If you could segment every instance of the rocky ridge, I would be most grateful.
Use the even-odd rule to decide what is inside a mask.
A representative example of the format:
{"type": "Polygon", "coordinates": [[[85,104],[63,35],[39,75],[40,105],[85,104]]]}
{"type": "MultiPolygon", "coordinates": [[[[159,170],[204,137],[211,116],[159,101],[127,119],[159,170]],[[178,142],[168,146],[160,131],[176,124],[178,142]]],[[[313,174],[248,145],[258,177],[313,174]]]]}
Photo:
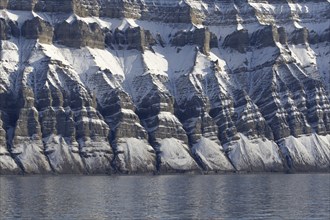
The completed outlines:
{"type": "Polygon", "coordinates": [[[330,1],[260,1],[246,0],[242,1],[176,0],[167,1],[157,0],[80,0],[2,0],[0,4],[0,38],[1,42],[0,91],[0,174],[33,173],[105,173],[184,172],[281,171],[330,171],[330,74],[329,70],[330,32],[329,23],[330,1]]]}

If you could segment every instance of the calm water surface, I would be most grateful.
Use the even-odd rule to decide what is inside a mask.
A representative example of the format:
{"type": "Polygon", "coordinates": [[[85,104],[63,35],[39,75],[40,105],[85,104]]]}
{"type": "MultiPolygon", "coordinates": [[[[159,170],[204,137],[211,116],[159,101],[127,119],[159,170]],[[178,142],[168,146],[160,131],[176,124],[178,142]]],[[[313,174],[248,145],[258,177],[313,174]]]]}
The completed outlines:
{"type": "Polygon", "coordinates": [[[161,176],[45,176],[0,176],[0,220],[17,218],[22,219],[241,219],[330,219],[330,174],[252,174],[248,175],[183,175],[161,176]]]}

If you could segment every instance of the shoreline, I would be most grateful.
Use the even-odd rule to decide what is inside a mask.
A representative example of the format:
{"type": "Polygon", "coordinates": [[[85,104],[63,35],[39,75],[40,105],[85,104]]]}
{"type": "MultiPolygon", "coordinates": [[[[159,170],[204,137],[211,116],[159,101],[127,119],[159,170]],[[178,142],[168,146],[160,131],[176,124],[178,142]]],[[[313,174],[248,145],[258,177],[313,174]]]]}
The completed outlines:
{"type": "Polygon", "coordinates": [[[91,176],[89,177],[98,176],[129,176],[127,177],[136,176],[201,176],[205,175],[207,176],[212,175],[216,176],[217,175],[257,175],[270,174],[274,175],[283,174],[289,174],[287,175],[294,174],[330,174],[330,170],[325,170],[323,171],[298,171],[292,172],[276,171],[259,171],[261,172],[255,171],[243,171],[227,172],[223,171],[219,172],[179,172],[157,173],[131,173],[127,174],[119,173],[113,173],[109,174],[103,173],[99,174],[69,173],[65,173],[61,174],[57,173],[50,173],[42,174],[38,173],[34,174],[32,173],[26,174],[28,173],[12,174],[0,174],[0,177],[21,176],[46,176],[44,177],[51,176],[91,176]]]}

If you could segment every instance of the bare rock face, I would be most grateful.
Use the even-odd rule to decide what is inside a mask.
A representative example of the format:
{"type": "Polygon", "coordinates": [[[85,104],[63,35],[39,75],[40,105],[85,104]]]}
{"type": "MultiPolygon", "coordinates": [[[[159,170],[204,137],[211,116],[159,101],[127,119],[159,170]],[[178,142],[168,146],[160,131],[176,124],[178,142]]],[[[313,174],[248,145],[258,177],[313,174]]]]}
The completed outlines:
{"type": "Polygon", "coordinates": [[[329,15],[329,3],[325,1],[246,1],[152,0],[139,1],[133,0],[2,0],[0,6],[0,174],[25,173],[73,173],[77,174],[195,172],[330,171],[330,130],[329,15]]]}
{"type": "Polygon", "coordinates": [[[138,19],[145,20],[160,21],[168,23],[188,23],[195,20],[190,5],[185,2],[174,1],[170,2],[162,1],[151,1],[139,2],[130,0],[128,1],[120,1],[120,2],[112,0],[102,0],[100,6],[100,16],[110,17],[115,18],[122,18],[122,17],[138,19]]]}
{"type": "Polygon", "coordinates": [[[169,23],[187,23],[194,22],[196,19],[193,14],[192,9],[188,3],[184,2],[170,2],[170,3],[158,1],[159,2],[147,2],[141,11],[141,19],[146,20],[150,20],[161,21],[169,23]]]}
{"type": "Polygon", "coordinates": [[[171,41],[172,45],[175,46],[181,47],[187,45],[197,45],[204,54],[208,54],[211,48],[215,48],[218,47],[218,41],[216,36],[207,29],[203,28],[199,29],[196,29],[192,31],[181,31],[176,33],[171,41]]]}
{"type": "Polygon", "coordinates": [[[46,107],[40,114],[39,118],[43,135],[43,140],[45,148],[45,154],[47,155],[50,164],[54,171],[58,173],[82,173],[86,172],[83,165],[82,160],[79,153],[79,146],[75,139],[75,127],[73,118],[71,112],[67,112],[61,107],[56,108],[46,107]],[[58,158],[62,158],[59,161],[58,158]]]}
{"type": "Polygon", "coordinates": [[[220,145],[218,137],[218,127],[208,113],[210,109],[209,101],[207,97],[203,95],[202,88],[195,84],[194,81],[199,81],[198,76],[193,73],[186,76],[179,77],[176,82],[176,87],[179,88],[176,103],[176,110],[175,112],[178,118],[182,123],[187,134],[189,143],[192,148],[192,152],[195,159],[204,170],[209,172],[228,171],[232,170],[233,168],[224,154],[224,150],[220,145]]]}
{"type": "Polygon", "coordinates": [[[120,18],[124,17],[129,18],[139,18],[143,20],[149,20],[160,21],[168,23],[187,23],[192,22],[197,23],[201,23],[200,18],[195,13],[191,6],[185,2],[173,1],[169,2],[155,1],[143,1],[145,2],[131,0],[127,1],[105,0],[27,0],[22,1],[18,0],[3,0],[0,4],[0,9],[21,10],[31,11],[32,10],[46,12],[60,12],[67,13],[72,12],[81,17],[96,16],[116,18],[120,18]]]}
{"type": "Polygon", "coordinates": [[[277,28],[273,26],[267,26],[251,34],[250,45],[258,48],[269,47],[274,47],[276,40],[278,43],[279,39],[278,32],[277,33],[277,28]]]}
{"type": "Polygon", "coordinates": [[[157,155],[159,170],[161,172],[184,172],[198,170],[198,166],[189,153],[188,138],[180,122],[174,115],[173,101],[167,92],[160,92],[166,88],[157,86],[159,84],[165,83],[166,79],[161,77],[157,78],[150,74],[146,74],[137,78],[134,82],[134,86],[137,96],[135,101],[137,104],[137,112],[142,121],[142,125],[148,130],[150,144],[155,148],[157,155]],[[157,84],[151,83],[157,80],[157,84]],[[147,87],[141,86],[143,85],[150,85],[147,87]]]}
{"type": "Polygon", "coordinates": [[[6,3],[7,1],[7,6],[4,2],[4,7],[5,5],[7,9],[14,10],[30,11],[33,10],[35,4],[37,0],[28,0],[24,1],[14,0],[5,0],[6,3]]]}
{"type": "Polygon", "coordinates": [[[7,8],[8,2],[8,0],[4,0],[0,2],[0,9],[4,9],[7,8]]]}
{"type": "Polygon", "coordinates": [[[103,49],[104,47],[104,36],[103,32],[97,23],[87,24],[79,20],[75,20],[71,23],[68,23],[65,21],[59,24],[55,28],[55,39],[54,39],[57,43],[62,44],[69,47],[73,47],[77,48],[86,46],[103,49]]]}
{"type": "Polygon", "coordinates": [[[37,0],[36,4],[34,6],[34,10],[38,12],[59,12],[68,13],[73,12],[73,8],[72,6],[73,0],[37,0]]]}
{"type": "Polygon", "coordinates": [[[94,16],[99,16],[100,5],[98,0],[72,0],[73,8],[74,13],[81,17],[94,16]]]}
{"type": "Polygon", "coordinates": [[[223,44],[224,47],[229,47],[236,50],[241,53],[244,53],[249,45],[249,35],[247,30],[241,29],[243,30],[236,31],[226,37],[223,44]]]}
{"type": "Polygon", "coordinates": [[[24,1],[18,0],[2,0],[0,4],[0,8],[2,9],[30,11],[33,10],[43,12],[65,12],[63,13],[73,12],[73,5],[74,1],[72,0],[28,0],[24,1]]]}
{"type": "Polygon", "coordinates": [[[248,137],[253,138],[259,137],[266,138],[273,141],[273,133],[271,129],[262,115],[258,107],[254,104],[250,98],[245,92],[244,90],[234,89],[233,94],[235,100],[234,108],[237,109],[233,117],[237,131],[243,134],[248,137]]]}
{"type": "Polygon", "coordinates": [[[273,139],[273,132],[258,107],[241,87],[237,87],[225,81],[223,70],[219,66],[217,62],[213,62],[210,74],[207,75],[204,80],[204,88],[211,102],[210,115],[214,120],[218,127],[218,136],[221,141],[224,150],[227,156],[236,170],[260,171],[264,170],[271,171],[283,171],[283,165],[281,156],[273,139]]]}
{"type": "Polygon", "coordinates": [[[302,28],[295,30],[291,35],[289,39],[290,43],[295,44],[293,45],[303,44],[307,43],[309,38],[309,33],[307,28],[302,28]]]}
{"type": "Polygon", "coordinates": [[[31,20],[26,21],[23,25],[22,28],[22,36],[28,39],[39,39],[40,43],[48,43],[48,44],[52,43],[53,37],[53,28],[49,23],[44,21],[38,17],[36,17],[31,20]]]}
{"type": "Polygon", "coordinates": [[[287,35],[284,27],[279,27],[277,30],[278,38],[278,42],[280,42],[282,44],[286,44],[287,42],[287,35]]]}
{"type": "Polygon", "coordinates": [[[114,81],[109,70],[102,71],[97,71],[88,78],[89,85],[95,95],[99,105],[99,109],[110,129],[110,142],[114,152],[114,156],[112,163],[115,168],[115,171],[121,173],[154,172],[156,169],[156,157],[155,152],[148,142],[148,135],[146,131],[142,126],[139,118],[136,114],[132,101],[128,94],[124,92],[122,88],[109,84],[108,81],[114,81]]]}
{"type": "Polygon", "coordinates": [[[156,41],[148,30],[145,30],[139,27],[128,27],[128,28],[124,30],[120,30],[117,28],[113,31],[108,31],[105,36],[105,44],[111,48],[123,49],[132,50],[130,49],[135,49],[143,52],[146,49],[150,49],[151,47],[152,46],[156,44],[156,41]]]}
{"type": "Polygon", "coordinates": [[[138,13],[140,9],[139,5],[135,4],[134,5],[134,1],[120,1],[115,3],[113,0],[103,0],[102,2],[101,0],[100,16],[106,17],[119,18],[125,17],[132,18],[139,18],[140,14],[138,13]]]}
{"type": "Polygon", "coordinates": [[[0,111],[0,174],[17,174],[21,172],[20,168],[18,166],[15,162],[13,158],[11,156],[7,148],[6,137],[6,133],[4,129],[3,130],[4,124],[2,119],[6,117],[3,117],[4,113],[0,111]]]}
{"type": "MultiPolygon", "coordinates": [[[[61,91],[63,95],[63,106],[66,110],[66,119],[67,123],[71,127],[62,127],[61,131],[64,137],[69,137],[69,140],[73,142],[79,150],[79,154],[86,170],[89,173],[111,173],[112,171],[111,162],[113,158],[113,152],[109,142],[109,127],[104,121],[103,117],[95,108],[95,103],[92,96],[81,85],[77,77],[72,70],[68,70],[61,68],[55,70],[54,74],[58,75],[62,80],[61,82],[57,81],[57,83],[61,83],[61,91]]],[[[71,153],[77,153],[77,149],[75,147],[71,149],[71,153]]],[[[58,121],[59,124],[62,121],[58,121]]]]}
{"type": "Polygon", "coordinates": [[[18,111],[18,118],[14,132],[14,137],[13,137],[10,149],[12,154],[14,155],[14,159],[19,163],[25,173],[51,173],[51,168],[44,153],[44,147],[42,141],[42,137],[41,130],[38,118],[38,112],[33,105],[34,98],[33,93],[29,88],[25,88],[23,87],[21,91],[21,98],[19,101],[18,105],[23,107],[18,111]]]}
{"type": "Polygon", "coordinates": [[[11,38],[12,37],[18,37],[20,35],[20,31],[18,27],[17,28],[17,23],[13,22],[12,20],[8,20],[1,18],[0,19],[0,40],[6,40],[11,38]]]}

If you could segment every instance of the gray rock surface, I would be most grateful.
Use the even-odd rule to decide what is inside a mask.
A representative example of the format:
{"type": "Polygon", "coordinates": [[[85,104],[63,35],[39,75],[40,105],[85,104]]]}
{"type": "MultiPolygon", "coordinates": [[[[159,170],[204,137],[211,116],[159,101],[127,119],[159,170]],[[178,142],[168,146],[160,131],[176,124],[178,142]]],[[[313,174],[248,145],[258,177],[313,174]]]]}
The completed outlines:
{"type": "Polygon", "coordinates": [[[128,49],[126,50],[135,49],[139,50],[142,52],[146,49],[150,49],[151,47],[152,46],[156,44],[156,41],[148,30],[145,30],[139,27],[128,27],[128,28],[124,30],[119,30],[117,27],[114,31],[110,31],[106,32],[105,39],[105,44],[111,48],[122,49],[128,49]]]}
{"type": "Polygon", "coordinates": [[[200,29],[196,29],[192,31],[180,31],[176,33],[171,41],[172,45],[175,46],[181,47],[187,45],[196,45],[199,47],[200,51],[204,53],[204,54],[208,54],[211,48],[215,48],[218,47],[218,41],[216,36],[206,28],[202,28],[200,29]]]}
{"type": "Polygon", "coordinates": [[[86,24],[86,23],[79,20],[75,20],[71,23],[68,23],[65,21],[59,24],[55,28],[55,32],[54,41],[60,44],[70,47],[74,47],[76,48],[88,46],[90,47],[103,49],[104,45],[105,37],[103,32],[97,23],[86,24]]]}
{"type": "Polygon", "coordinates": [[[247,30],[242,29],[242,30],[235,31],[226,37],[223,43],[224,48],[225,47],[229,47],[238,51],[241,53],[245,53],[247,48],[249,45],[249,35],[247,30]]]}
{"type": "Polygon", "coordinates": [[[10,20],[5,20],[7,19],[0,18],[0,27],[1,25],[0,34],[0,40],[6,40],[11,38],[11,36],[15,37],[19,37],[20,33],[20,31],[18,27],[17,28],[17,23],[10,20]]]}
{"type": "Polygon", "coordinates": [[[22,36],[28,39],[39,39],[40,43],[52,43],[54,31],[53,32],[53,28],[49,23],[44,21],[38,17],[35,17],[31,20],[27,20],[23,25],[21,29],[22,36]]]}

